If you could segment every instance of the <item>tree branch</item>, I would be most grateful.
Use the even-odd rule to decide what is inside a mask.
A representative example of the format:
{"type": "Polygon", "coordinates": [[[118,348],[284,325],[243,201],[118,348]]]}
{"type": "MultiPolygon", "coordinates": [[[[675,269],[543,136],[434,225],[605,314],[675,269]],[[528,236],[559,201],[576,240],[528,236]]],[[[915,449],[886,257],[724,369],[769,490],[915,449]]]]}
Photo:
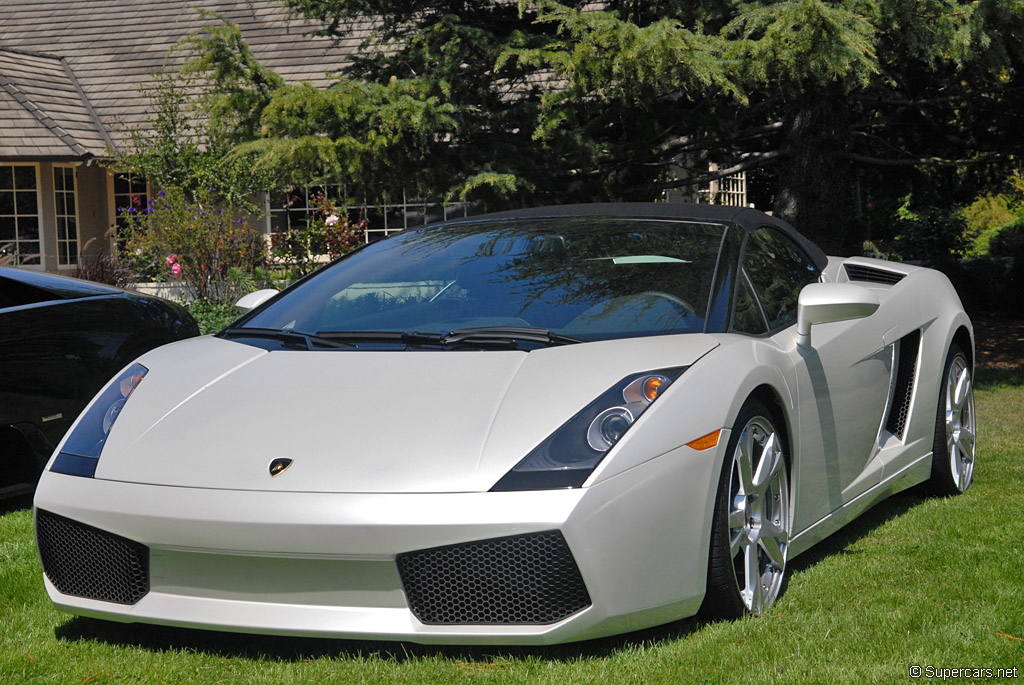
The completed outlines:
{"type": "MultiPolygon", "coordinates": [[[[783,152],[775,150],[761,153],[748,153],[740,157],[742,161],[732,166],[722,169],[700,173],[686,178],[656,184],[659,188],[666,189],[676,188],[706,183],[724,178],[746,171],[767,166],[786,156],[783,152]]],[[[693,172],[693,168],[683,167],[686,172],[693,172]]]]}
{"type": "Polygon", "coordinates": [[[998,153],[990,153],[975,158],[953,159],[947,159],[936,157],[927,157],[892,159],[881,158],[849,152],[840,152],[835,155],[858,163],[880,166],[956,166],[986,163],[1003,156],[998,153]]]}

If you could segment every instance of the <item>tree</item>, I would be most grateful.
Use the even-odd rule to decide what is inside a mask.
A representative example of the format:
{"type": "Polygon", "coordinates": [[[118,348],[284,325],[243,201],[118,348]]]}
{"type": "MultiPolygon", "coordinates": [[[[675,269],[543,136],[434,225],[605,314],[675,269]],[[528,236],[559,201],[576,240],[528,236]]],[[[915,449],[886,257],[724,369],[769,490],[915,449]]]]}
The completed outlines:
{"type": "MultiPolygon", "coordinates": [[[[771,181],[772,208],[830,251],[856,251],[867,227],[861,187],[895,209],[908,193],[930,193],[949,203],[962,190],[1004,173],[1020,152],[1024,91],[1020,67],[1024,58],[1024,0],[611,0],[598,12],[587,2],[452,0],[283,0],[290,10],[319,23],[323,34],[344,38],[357,26],[372,26],[342,80],[327,92],[304,86],[277,86],[269,92],[243,151],[256,154],[268,168],[300,170],[305,177],[342,178],[371,196],[409,190],[481,201],[486,207],[581,200],[651,200],[666,189],[746,170],[764,170],[771,181]],[[710,175],[707,162],[716,162],[720,171],[710,175]]],[[[238,51],[205,63],[207,70],[232,59],[244,63],[238,51]]]]}

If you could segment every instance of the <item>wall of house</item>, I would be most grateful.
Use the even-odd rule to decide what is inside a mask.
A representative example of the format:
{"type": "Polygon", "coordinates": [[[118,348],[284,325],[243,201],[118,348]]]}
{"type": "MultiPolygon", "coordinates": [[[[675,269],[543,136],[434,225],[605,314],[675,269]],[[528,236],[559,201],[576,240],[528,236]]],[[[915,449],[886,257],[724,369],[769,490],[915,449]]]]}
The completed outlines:
{"type": "Polygon", "coordinates": [[[76,171],[80,249],[83,257],[94,256],[109,251],[111,243],[108,233],[113,226],[113,220],[110,216],[109,197],[109,175],[106,169],[97,165],[79,166],[76,171]]]}

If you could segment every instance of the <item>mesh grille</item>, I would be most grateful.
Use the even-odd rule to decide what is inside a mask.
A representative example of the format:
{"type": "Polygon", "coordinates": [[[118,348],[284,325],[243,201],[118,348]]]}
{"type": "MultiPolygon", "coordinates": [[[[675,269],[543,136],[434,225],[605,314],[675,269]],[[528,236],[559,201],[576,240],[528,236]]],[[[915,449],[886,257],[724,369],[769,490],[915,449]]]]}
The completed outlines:
{"type": "Polygon", "coordinates": [[[900,339],[896,381],[892,403],[886,425],[886,429],[895,436],[903,437],[909,415],[910,405],[914,383],[916,364],[919,350],[920,332],[916,330],[900,339]]]}
{"type": "Polygon", "coordinates": [[[36,514],[36,536],[45,575],[62,594],[127,605],[133,605],[149,592],[149,549],[144,545],[39,509],[36,514]]]}
{"type": "Polygon", "coordinates": [[[852,281],[860,281],[891,285],[894,285],[902,280],[905,276],[905,274],[857,264],[852,264],[846,263],[844,266],[848,279],[852,281]]]}
{"type": "Polygon", "coordinates": [[[561,533],[556,530],[540,533],[500,538],[412,552],[398,555],[397,562],[411,610],[420,621],[427,624],[547,624],[559,621],[589,606],[591,601],[573,557],[561,533]]]}

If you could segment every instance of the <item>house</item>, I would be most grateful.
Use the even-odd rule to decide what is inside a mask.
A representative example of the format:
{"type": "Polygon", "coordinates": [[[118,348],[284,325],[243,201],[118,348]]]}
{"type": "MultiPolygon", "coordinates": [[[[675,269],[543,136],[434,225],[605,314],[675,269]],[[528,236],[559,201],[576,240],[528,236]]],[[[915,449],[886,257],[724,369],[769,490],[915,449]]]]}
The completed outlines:
{"type": "MultiPolygon", "coordinates": [[[[82,257],[110,250],[119,208],[148,199],[146,180],[112,173],[107,164],[112,150],[127,144],[129,128],[146,124],[150,102],[142,90],[156,72],[177,68],[185,57],[170,50],[182,38],[205,25],[216,25],[217,18],[202,15],[188,0],[4,0],[0,5],[0,248],[18,265],[52,271],[75,270],[82,257]]],[[[272,0],[204,1],[201,6],[236,23],[258,60],[290,82],[306,81],[324,87],[360,42],[360,32],[338,44],[327,38],[308,35],[312,28],[297,17],[289,18],[279,3],[272,0]]]]}

